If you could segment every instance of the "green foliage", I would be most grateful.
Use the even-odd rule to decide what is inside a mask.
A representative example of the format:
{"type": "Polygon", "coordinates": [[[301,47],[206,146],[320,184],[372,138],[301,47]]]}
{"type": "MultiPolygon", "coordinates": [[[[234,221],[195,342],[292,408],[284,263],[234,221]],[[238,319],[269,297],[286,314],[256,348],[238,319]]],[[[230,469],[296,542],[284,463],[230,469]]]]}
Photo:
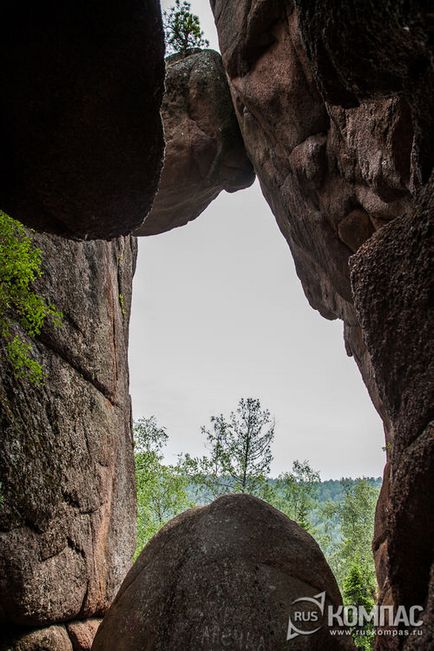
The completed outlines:
{"type": "Polygon", "coordinates": [[[136,453],[149,453],[153,452],[161,454],[161,451],[167,443],[168,439],[168,435],[165,428],[159,426],[155,417],[155,415],[147,418],[142,418],[134,423],[134,445],[136,453]]]}
{"type": "MultiPolygon", "coordinates": [[[[318,490],[317,497],[318,502],[337,501],[342,501],[345,495],[345,491],[344,487],[355,483],[361,480],[361,478],[357,479],[351,478],[343,478],[339,480],[331,479],[322,481],[317,487],[318,490]]],[[[381,477],[376,478],[370,477],[372,478],[363,478],[368,484],[376,488],[378,494],[382,481],[381,477]]]]}
{"type": "Polygon", "coordinates": [[[375,591],[375,587],[373,583],[367,583],[363,572],[361,566],[354,562],[353,562],[343,582],[343,596],[345,604],[349,605],[364,606],[369,613],[375,602],[373,596],[375,591]]]}
{"type": "Polygon", "coordinates": [[[198,16],[191,13],[191,3],[186,1],[175,0],[175,5],[168,11],[164,13],[164,24],[167,48],[168,54],[180,53],[185,56],[191,48],[203,48],[209,46],[209,42],[204,37],[198,16]]]}
{"type": "Polygon", "coordinates": [[[259,399],[246,398],[239,401],[236,411],[231,413],[227,419],[222,415],[211,417],[211,429],[202,427],[202,432],[206,437],[209,455],[198,460],[186,455],[182,462],[184,470],[188,473],[197,487],[214,497],[231,492],[241,492],[263,497],[270,491],[267,481],[272,459],[271,446],[274,436],[274,426],[269,410],[262,410],[259,399]]]}
{"type": "Polygon", "coordinates": [[[297,460],[293,464],[291,472],[282,473],[276,480],[274,494],[272,501],[273,505],[295,521],[306,530],[311,531],[312,527],[310,516],[312,511],[315,506],[315,498],[318,492],[318,487],[320,480],[320,476],[318,472],[314,471],[306,460],[302,462],[297,460]]]}
{"type": "MultiPolygon", "coordinates": [[[[343,497],[337,501],[329,501],[319,506],[319,524],[314,534],[334,573],[344,598],[344,604],[365,606],[369,612],[375,600],[376,585],[375,570],[371,546],[373,536],[374,518],[379,489],[372,480],[342,480],[343,497]]],[[[358,649],[367,650],[372,649],[373,633],[372,626],[368,625],[362,631],[354,630],[353,637],[358,649]]]]}
{"type": "Polygon", "coordinates": [[[62,315],[56,308],[32,289],[33,282],[42,276],[42,252],[34,246],[23,226],[0,210],[0,337],[4,343],[6,352],[16,376],[21,378],[26,377],[33,383],[39,384],[45,375],[40,364],[33,356],[32,347],[27,338],[33,338],[41,333],[45,320],[49,319],[57,326],[61,325],[62,315]],[[17,322],[24,332],[24,336],[17,334],[13,328],[17,322]]]}
{"type": "Polygon", "coordinates": [[[135,558],[139,555],[144,546],[167,521],[193,505],[187,491],[189,480],[179,467],[167,466],[163,464],[162,450],[166,444],[168,436],[164,428],[159,427],[154,417],[140,419],[134,426],[136,479],[137,489],[137,544],[135,558]]]}
{"type": "MultiPolygon", "coordinates": [[[[231,492],[244,492],[259,496],[283,512],[313,534],[320,545],[337,579],[347,605],[364,605],[369,612],[374,601],[376,585],[373,559],[371,548],[375,508],[381,479],[349,479],[321,481],[319,473],[312,469],[308,461],[294,461],[291,472],[282,473],[277,479],[271,479],[269,475],[272,458],[271,447],[274,435],[274,424],[269,412],[262,409],[258,399],[242,399],[227,419],[222,415],[211,418],[211,428],[202,428],[209,450],[208,456],[200,458],[183,455],[176,466],[164,465],[161,452],[168,439],[166,430],[158,426],[155,418],[143,419],[135,424],[136,468],[138,491],[138,522],[139,538],[138,551],[167,520],[196,503],[205,505],[220,495],[231,492]]],[[[355,639],[360,649],[370,649],[373,632],[368,627],[361,631],[355,631],[355,639]]]]}
{"type": "MultiPolygon", "coordinates": [[[[353,562],[343,582],[343,597],[345,605],[363,606],[369,614],[375,603],[374,598],[375,586],[365,574],[361,566],[355,562],[353,562]]],[[[374,627],[372,621],[360,629],[354,629],[352,635],[357,648],[361,650],[371,651],[374,638],[374,627]]]]}
{"type": "Polygon", "coordinates": [[[338,582],[342,587],[348,568],[355,563],[361,567],[369,584],[375,584],[375,574],[371,546],[373,535],[375,509],[379,491],[365,480],[361,480],[356,483],[343,480],[344,497],[339,503],[326,503],[322,510],[322,517],[325,522],[330,522],[332,527],[336,518],[339,523],[340,537],[338,542],[334,543],[329,553],[329,560],[338,582]]]}

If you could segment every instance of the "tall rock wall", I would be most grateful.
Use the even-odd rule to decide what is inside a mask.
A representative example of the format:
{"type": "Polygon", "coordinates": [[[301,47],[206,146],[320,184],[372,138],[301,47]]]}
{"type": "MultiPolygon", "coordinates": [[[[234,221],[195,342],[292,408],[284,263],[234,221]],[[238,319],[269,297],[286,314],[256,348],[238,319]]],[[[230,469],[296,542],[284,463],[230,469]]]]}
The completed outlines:
{"type": "MultiPolygon", "coordinates": [[[[46,372],[46,378],[40,387],[16,379],[2,350],[0,372],[0,639],[7,649],[38,649],[41,638],[54,639],[47,648],[58,649],[56,638],[70,640],[63,627],[49,625],[101,616],[110,604],[129,567],[135,543],[135,487],[127,358],[128,334],[132,281],[136,256],[136,238],[127,237],[108,242],[77,243],[54,236],[37,235],[34,239],[43,252],[44,276],[39,282],[41,292],[63,312],[63,325],[58,329],[47,327],[35,346],[35,351],[46,372]],[[45,629],[31,634],[26,647],[13,643],[28,630],[45,629]],[[13,639],[8,647],[6,637],[13,639]]],[[[76,627],[69,625],[74,639],[76,627]]]]}
{"type": "MultiPolygon", "coordinates": [[[[346,3],[260,0],[211,0],[232,96],[246,148],[267,199],[294,258],[298,275],[310,304],[328,319],[343,319],[347,353],[354,356],[373,401],[384,421],[388,461],[377,513],[374,548],[383,604],[428,604],[429,573],[433,557],[432,505],[432,438],[427,427],[432,416],[434,391],[432,305],[434,271],[432,202],[426,198],[423,210],[415,213],[433,165],[432,130],[432,15],[422,2],[373,3],[354,0],[346,3]],[[350,278],[350,260],[354,253],[353,290],[350,278]]],[[[378,640],[378,648],[399,648],[402,640],[378,640]]],[[[432,623],[427,625],[426,636],[432,635],[432,623]]]]}
{"type": "Polygon", "coordinates": [[[434,498],[434,359],[433,355],[434,321],[434,175],[415,212],[398,218],[378,233],[364,245],[351,262],[355,303],[368,348],[371,352],[376,384],[390,422],[388,442],[390,463],[388,467],[388,479],[378,505],[376,533],[373,547],[376,551],[378,576],[383,588],[382,600],[386,603],[402,604],[409,608],[416,604],[425,605],[423,637],[416,637],[408,644],[408,648],[428,649],[434,647],[434,617],[432,597],[434,522],[433,514],[434,498]]]}

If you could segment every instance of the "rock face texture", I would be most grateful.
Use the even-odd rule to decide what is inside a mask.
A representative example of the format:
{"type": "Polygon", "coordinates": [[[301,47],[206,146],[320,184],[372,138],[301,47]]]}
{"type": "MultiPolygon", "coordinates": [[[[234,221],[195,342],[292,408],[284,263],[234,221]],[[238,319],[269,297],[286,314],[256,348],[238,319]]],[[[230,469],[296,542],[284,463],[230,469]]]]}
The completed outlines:
{"type": "Polygon", "coordinates": [[[254,180],[253,168],[247,157],[232,103],[224,69],[220,55],[212,50],[203,50],[181,59],[176,55],[167,60],[166,87],[162,109],[166,146],[164,165],[158,192],[152,208],[143,225],[136,231],[135,235],[154,235],[185,224],[198,216],[221,191],[233,192],[251,185],[254,180]]]}
{"type": "Polygon", "coordinates": [[[156,0],[127,0],[120,2],[69,0],[59,3],[44,0],[25,9],[13,2],[1,3],[0,21],[4,28],[0,74],[2,97],[0,112],[0,141],[2,153],[0,165],[0,207],[29,226],[49,232],[86,239],[101,238],[108,239],[129,233],[141,223],[151,206],[160,175],[164,146],[160,110],[164,81],[164,51],[160,3],[156,0]]]}
{"type": "MultiPolygon", "coordinates": [[[[219,651],[224,648],[272,651],[287,649],[288,616],[291,602],[302,595],[312,597],[327,590],[327,604],[340,604],[340,595],[334,578],[318,546],[310,535],[281,513],[262,501],[248,495],[228,495],[220,498],[209,506],[188,511],[174,519],[151,540],[126,578],[95,639],[93,651],[179,650],[184,649],[219,651]]],[[[318,651],[354,648],[345,637],[336,639],[325,628],[314,637],[301,636],[291,640],[291,649],[318,651]]]]}
{"type": "MultiPolygon", "coordinates": [[[[427,605],[434,566],[433,559],[434,521],[432,516],[434,503],[434,422],[433,418],[434,376],[433,338],[434,332],[434,176],[417,210],[412,214],[402,216],[383,229],[365,245],[352,260],[352,276],[356,306],[372,361],[379,393],[391,423],[390,434],[390,480],[385,490],[389,493],[384,501],[380,501],[379,512],[384,525],[377,528],[375,546],[379,548],[385,543],[386,573],[380,567],[379,575],[384,581],[383,599],[410,607],[415,604],[427,605]]],[[[420,649],[431,648],[434,641],[434,619],[432,609],[428,604],[424,617],[424,635],[419,641],[420,649]]]]}
{"type": "Polygon", "coordinates": [[[235,4],[225,0],[215,0],[213,4],[223,57],[239,122],[248,154],[253,163],[264,193],[291,248],[299,276],[311,305],[328,318],[342,317],[350,324],[356,324],[349,279],[348,258],[375,230],[401,213],[410,202],[410,157],[413,133],[409,110],[404,101],[393,98],[347,110],[327,104],[318,90],[301,35],[298,16],[291,2],[246,1],[235,4]]]}
{"type": "Polygon", "coordinates": [[[434,18],[431,4],[422,0],[398,1],[393,3],[370,0],[347,0],[344,6],[338,6],[331,0],[294,0],[299,11],[301,28],[316,80],[323,96],[329,103],[347,107],[355,107],[365,100],[380,99],[394,95],[403,95],[411,107],[414,127],[413,162],[419,183],[427,183],[434,161],[434,136],[432,131],[434,99],[434,81],[432,61],[434,26],[434,18]]]}
{"type": "MultiPolygon", "coordinates": [[[[432,324],[434,269],[432,183],[427,183],[433,166],[433,16],[425,2],[380,3],[352,1],[341,3],[302,0],[279,2],[271,0],[212,0],[222,54],[243,139],[266,198],[291,249],[298,274],[310,304],[328,319],[343,318],[347,352],[356,360],[373,401],[384,422],[388,455],[383,489],[377,512],[374,548],[383,604],[427,604],[433,551],[432,509],[433,505],[432,478],[433,451],[429,423],[433,417],[434,377],[432,358],[434,331],[432,324]],[[353,292],[350,279],[350,259],[354,253],[353,292]]],[[[400,648],[404,641],[377,639],[377,648],[400,648]]],[[[426,636],[432,635],[432,623],[426,625],[426,636]]]]}
{"type": "Polygon", "coordinates": [[[36,235],[36,244],[42,249],[45,273],[41,281],[41,292],[63,312],[63,325],[58,329],[47,327],[35,346],[35,352],[48,375],[40,387],[16,379],[2,350],[0,370],[0,631],[19,637],[25,631],[67,621],[82,620],[100,615],[107,609],[129,567],[135,543],[135,489],[127,358],[129,312],[136,253],[136,238],[120,238],[110,243],[101,241],[79,243],[48,235],[36,235]]]}
{"type": "Polygon", "coordinates": [[[99,619],[89,619],[89,620],[70,623],[67,624],[67,632],[72,643],[73,651],[90,651],[95,637],[101,622],[99,619]]]}

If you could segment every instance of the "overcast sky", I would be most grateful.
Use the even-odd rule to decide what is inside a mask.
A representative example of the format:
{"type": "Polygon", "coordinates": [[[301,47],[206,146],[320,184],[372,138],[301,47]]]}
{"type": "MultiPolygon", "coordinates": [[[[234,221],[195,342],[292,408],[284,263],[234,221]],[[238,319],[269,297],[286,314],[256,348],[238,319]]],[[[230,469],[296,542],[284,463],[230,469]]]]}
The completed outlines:
{"type": "MultiPolygon", "coordinates": [[[[308,459],[324,479],[346,476],[381,476],[384,462],[382,425],[372,406],[354,361],[345,355],[341,321],[329,322],[309,307],[296,274],[288,246],[277,227],[272,214],[256,183],[251,189],[231,195],[224,193],[193,223],[165,234],[139,239],[139,257],[134,286],[130,349],[131,385],[134,418],[155,415],[171,436],[165,455],[168,462],[175,462],[178,453],[204,454],[205,450],[200,428],[212,415],[233,410],[240,397],[259,397],[263,406],[271,411],[277,420],[272,475],[290,469],[294,459],[308,459]]],[[[212,45],[216,46],[208,0],[196,0],[192,4],[212,45]]]]}

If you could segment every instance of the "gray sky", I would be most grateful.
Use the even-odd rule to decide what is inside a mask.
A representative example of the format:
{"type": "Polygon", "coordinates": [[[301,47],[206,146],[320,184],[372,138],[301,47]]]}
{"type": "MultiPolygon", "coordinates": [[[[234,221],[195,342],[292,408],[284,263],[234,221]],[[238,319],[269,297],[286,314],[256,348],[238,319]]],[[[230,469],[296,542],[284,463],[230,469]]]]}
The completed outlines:
{"type": "Polygon", "coordinates": [[[371,404],[354,361],[345,355],[341,321],[329,322],[309,307],[295,272],[290,252],[256,183],[251,189],[231,195],[224,193],[193,223],[165,234],[139,240],[139,259],[134,285],[130,351],[132,396],[134,417],[154,415],[171,435],[166,457],[172,463],[180,451],[196,455],[205,452],[199,426],[208,423],[210,416],[233,409],[240,397],[257,397],[276,417],[273,474],[289,469],[294,459],[308,459],[324,478],[333,477],[381,474],[384,454],[381,422],[371,404]]]}
{"type": "MultiPolygon", "coordinates": [[[[309,307],[296,274],[288,246],[279,231],[272,214],[256,183],[251,189],[231,195],[224,193],[193,223],[165,234],[139,239],[139,259],[134,284],[130,347],[131,388],[134,418],[155,415],[171,436],[165,455],[168,462],[175,462],[177,453],[203,454],[205,450],[200,428],[212,415],[234,409],[240,397],[258,397],[277,419],[272,474],[290,469],[294,459],[308,459],[324,479],[344,476],[381,475],[384,462],[382,425],[369,399],[354,361],[345,355],[341,321],[329,322],[309,307]]],[[[192,5],[212,46],[216,46],[212,19],[207,0],[195,0],[192,5]]]]}

